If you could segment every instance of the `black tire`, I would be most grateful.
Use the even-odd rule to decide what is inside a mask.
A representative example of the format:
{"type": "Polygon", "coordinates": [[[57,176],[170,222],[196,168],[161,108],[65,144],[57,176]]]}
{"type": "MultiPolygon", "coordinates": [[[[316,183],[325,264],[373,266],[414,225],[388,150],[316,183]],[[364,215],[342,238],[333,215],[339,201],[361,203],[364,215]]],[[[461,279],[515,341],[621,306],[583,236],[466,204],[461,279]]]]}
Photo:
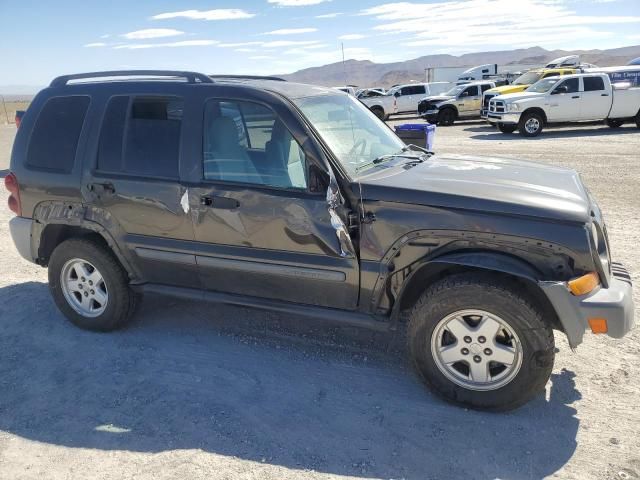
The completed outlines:
{"type": "Polygon", "coordinates": [[[58,308],[71,322],[82,329],[105,332],[117,329],[125,325],[133,315],[140,297],[130,288],[127,273],[113,254],[106,247],[94,240],[77,238],[66,240],[56,247],[50,258],[48,270],[49,289],[58,308]],[[105,309],[99,316],[93,317],[84,316],[77,312],[69,303],[66,298],[61,285],[61,276],[64,265],[71,259],[81,259],[93,265],[101,274],[108,293],[108,298],[105,309]]]}
{"type": "Polygon", "coordinates": [[[524,404],[536,394],[542,391],[550,376],[555,356],[553,331],[543,320],[540,310],[505,282],[489,275],[472,273],[453,275],[430,286],[413,307],[409,315],[408,338],[410,357],[420,377],[437,394],[448,401],[479,410],[504,411],[516,408],[524,404]],[[522,359],[519,370],[509,382],[497,389],[481,391],[460,386],[442,373],[438,366],[431,349],[431,340],[440,321],[455,312],[468,309],[478,309],[501,317],[513,330],[520,340],[522,359]]]}
{"type": "Polygon", "coordinates": [[[636,127],[640,129],[640,111],[639,111],[635,118],[636,127]]]}
{"type": "Polygon", "coordinates": [[[618,128],[622,126],[624,122],[623,120],[617,119],[607,119],[606,122],[607,126],[608,126],[611,128],[618,128]]]}
{"type": "Polygon", "coordinates": [[[529,112],[531,113],[526,113],[522,116],[518,125],[518,129],[520,134],[526,137],[535,137],[539,135],[542,131],[544,127],[544,120],[542,116],[538,113],[534,112],[529,112]],[[536,120],[538,126],[536,129],[532,129],[528,124],[529,120],[536,120]]]}
{"type": "Polygon", "coordinates": [[[371,108],[371,110],[379,119],[384,121],[386,118],[384,117],[386,117],[383,109],[379,107],[375,107],[371,108]]]}
{"type": "Polygon", "coordinates": [[[508,134],[514,133],[518,126],[514,124],[508,124],[498,123],[497,125],[498,129],[503,133],[508,134]]]}
{"type": "Polygon", "coordinates": [[[456,114],[454,110],[450,108],[445,108],[438,113],[437,120],[437,124],[441,126],[450,126],[454,124],[456,118],[456,114]]]}

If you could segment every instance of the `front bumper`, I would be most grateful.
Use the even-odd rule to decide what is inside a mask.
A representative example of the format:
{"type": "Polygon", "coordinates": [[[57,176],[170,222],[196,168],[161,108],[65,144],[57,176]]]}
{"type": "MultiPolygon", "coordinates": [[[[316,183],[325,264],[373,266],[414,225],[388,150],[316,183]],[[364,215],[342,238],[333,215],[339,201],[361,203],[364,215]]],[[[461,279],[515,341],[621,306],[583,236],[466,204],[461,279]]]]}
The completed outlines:
{"type": "Polygon", "coordinates": [[[12,217],[9,222],[9,227],[11,236],[18,252],[23,258],[31,262],[36,262],[32,255],[31,243],[32,219],[21,217],[12,217]]]}
{"type": "Polygon", "coordinates": [[[437,109],[430,109],[430,110],[419,112],[419,115],[430,123],[436,123],[437,121],[439,110],[437,109]]]}
{"type": "Polygon", "coordinates": [[[487,112],[487,120],[492,123],[514,124],[518,124],[520,119],[521,113],[497,113],[487,112]]]}
{"type": "Polygon", "coordinates": [[[607,322],[607,335],[614,338],[620,338],[627,334],[634,326],[634,308],[631,278],[625,268],[619,263],[613,263],[609,288],[601,287],[591,293],[581,296],[575,296],[570,293],[564,282],[540,282],[540,286],[553,306],[564,329],[571,347],[574,348],[582,342],[584,332],[589,329],[588,318],[604,318],[607,322]]]}

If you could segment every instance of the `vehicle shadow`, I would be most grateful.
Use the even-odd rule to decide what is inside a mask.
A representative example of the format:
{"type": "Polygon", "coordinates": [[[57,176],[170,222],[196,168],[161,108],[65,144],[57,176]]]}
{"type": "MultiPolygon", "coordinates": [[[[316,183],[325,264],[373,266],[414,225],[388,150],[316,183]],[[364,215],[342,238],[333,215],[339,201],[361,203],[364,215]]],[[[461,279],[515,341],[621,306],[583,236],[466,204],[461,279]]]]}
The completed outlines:
{"type": "Polygon", "coordinates": [[[465,128],[466,131],[475,132],[483,132],[483,135],[471,135],[470,138],[480,140],[516,140],[539,141],[546,139],[559,138],[572,138],[621,135],[632,134],[638,135],[639,130],[635,126],[629,125],[614,129],[607,126],[598,125],[596,126],[581,126],[574,129],[568,129],[567,126],[545,129],[538,137],[526,138],[515,132],[511,134],[503,134],[496,128],[488,125],[484,127],[465,128]]]}
{"type": "MultiPolygon", "coordinates": [[[[160,298],[146,299],[137,321],[124,330],[105,335],[82,331],[65,322],[52,303],[45,284],[32,282],[0,288],[0,431],[52,445],[108,451],[159,452],[190,448],[289,468],[371,478],[541,478],[557,472],[574,454],[579,421],[571,404],[580,397],[570,370],[553,374],[547,399],[542,394],[517,411],[501,414],[480,413],[445,404],[429,393],[396,355],[375,353],[334,344],[326,348],[318,345],[315,338],[293,339],[261,332],[247,337],[242,330],[255,318],[271,315],[238,308],[196,304],[160,298]],[[232,333],[237,324],[242,333],[232,333]]],[[[265,320],[275,324],[284,320],[278,316],[265,320]]]]}

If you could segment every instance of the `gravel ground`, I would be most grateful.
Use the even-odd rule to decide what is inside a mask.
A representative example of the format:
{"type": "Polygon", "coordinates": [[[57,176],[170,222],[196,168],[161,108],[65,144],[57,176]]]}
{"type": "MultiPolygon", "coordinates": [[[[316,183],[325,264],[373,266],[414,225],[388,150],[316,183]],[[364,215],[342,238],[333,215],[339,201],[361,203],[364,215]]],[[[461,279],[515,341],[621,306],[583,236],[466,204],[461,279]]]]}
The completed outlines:
{"type": "MultiPolygon", "coordinates": [[[[66,323],[48,295],[45,271],[20,259],[9,237],[7,222],[11,215],[3,202],[0,208],[0,353],[0,479],[126,479],[183,479],[187,478],[252,479],[402,478],[411,479],[471,478],[476,479],[617,479],[640,478],[640,416],[636,407],[640,392],[640,330],[620,341],[588,335],[574,354],[559,334],[556,366],[545,393],[520,409],[506,414],[485,414],[446,405],[425,390],[405,363],[399,342],[350,329],[330,329],[317,324],[298,325],[296,319],[235,308],[150,298],[145,301],[136,321],[124,331],[108,334],[85,333],[66,323]]],[[[629,126],[615,131],[602,126],[572,127],[549,130],[533,141],[499,133],[478,121],[437,130],[435,149],[442,152],[512,156],[573,167],[579,171],[603,208],[609,227],[614,257],[626,264],[638,284],[640,277],[640,131],[629,126]]],[[[0,170],[6,169],[14,127],[0,127],[0,170]]]]}

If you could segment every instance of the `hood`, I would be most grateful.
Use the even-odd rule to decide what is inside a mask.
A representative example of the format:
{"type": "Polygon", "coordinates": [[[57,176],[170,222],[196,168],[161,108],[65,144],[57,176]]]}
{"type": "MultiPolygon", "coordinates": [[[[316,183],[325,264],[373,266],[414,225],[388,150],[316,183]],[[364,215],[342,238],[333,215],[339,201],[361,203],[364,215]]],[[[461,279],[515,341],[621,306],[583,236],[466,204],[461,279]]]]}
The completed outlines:
{"type": "Polygon", "coordinates": [[[506,85],[498,87],[495,87],[486,91],[486,93],[492,93],[496,94],[501,95],[523,91],[531,85],[521,85],[509,84],[511,85],[506,85]]]}
{"type": "Polygon", "coordinates": [[[364,199],[489,212],[501,214],[531,216],[547,219],[585,223],[589,220],[590,204],[588,194],[578,174],[574,170],[512,159],[455,155],[434,155],[430,159],[406,170],[400,161],[397,166],[385,167],[381,166],[358,179],[364,199]]]}
{"type": "Polygon", "coordinates": [[[433,96],[428,96],[423,98],[420,102],[427,101],[431,103],[437,103],[453,99],[456,97],[452,96],[440,95],[435,95],[433,96]]]}
{"type": "Polygon", "coordinates": [[[504,94],[494,98],[506,101],[513,101],[531,99],[535,98],[539,98],[545,95],[545,93],[531,92],[521,91],[523,92],[516,93],[504,94]]]}

